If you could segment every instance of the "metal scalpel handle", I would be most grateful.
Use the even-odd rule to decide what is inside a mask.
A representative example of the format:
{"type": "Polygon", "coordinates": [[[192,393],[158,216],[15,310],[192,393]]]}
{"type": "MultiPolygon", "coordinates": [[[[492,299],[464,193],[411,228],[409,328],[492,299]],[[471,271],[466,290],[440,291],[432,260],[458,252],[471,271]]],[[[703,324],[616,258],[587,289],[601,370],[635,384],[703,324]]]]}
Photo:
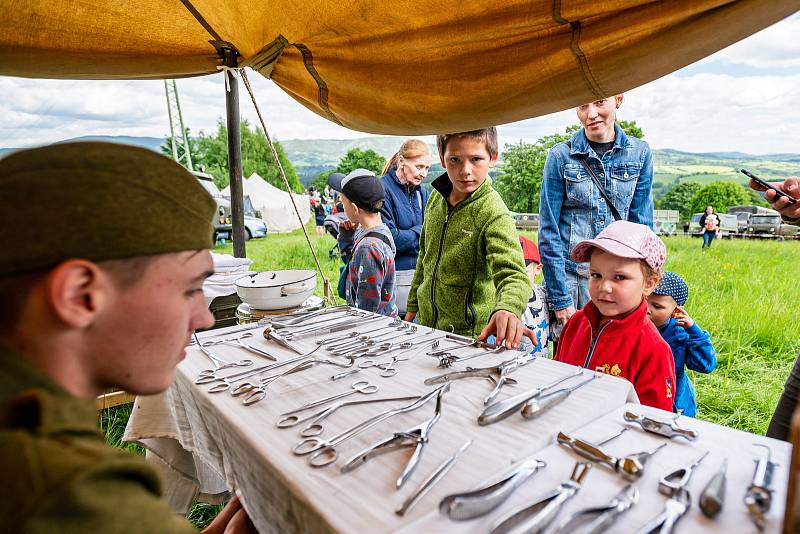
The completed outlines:
{"type": "Polygon", "coordinates": [[[473,440],[469,440],[457,450],[454,454],[439,465],[420,485],[395,512],[398,515],[402,516],[406,513],[439,481],[450,471],[457,461],[459,457],[473,442],[473,440]]]}
{"type": "Polygon", "coordinates": [[[439,504],[440,511],[453,520],[466,520],[482,516],[492,511],[506,500],[515,490],[532,476],[541,468],[546,466],[545,462],[535,459],[529,459],[521,464],[511,475],[496,483],[473,491],[446,496],[439,504]]]}
{"type": "Polygon", "coordinates": [[[701,511],[706,517],[713,518],[722,510],[724,503],[726,484],[727,457],[722,463],[719,469],[710,480],[700,495],[699,504],[701,511]]]}

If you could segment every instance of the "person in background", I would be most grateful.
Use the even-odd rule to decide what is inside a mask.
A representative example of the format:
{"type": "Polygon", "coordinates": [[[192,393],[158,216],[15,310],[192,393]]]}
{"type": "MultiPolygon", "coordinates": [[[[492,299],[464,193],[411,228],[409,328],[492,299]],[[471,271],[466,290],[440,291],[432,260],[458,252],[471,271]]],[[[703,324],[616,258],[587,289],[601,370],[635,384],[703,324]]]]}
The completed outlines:
{"type": "Polygon", "coordinates": [[[391,231],[397,250],[396,257],[397,304],[400,315],[405,315],[408,294],[414,275],[419,249],[419,241],[429,194],[421,185],[428,173],[432,157],[430,149],[426,143],[417,139],[407,139],[387,162],[383,170],[381,179],[386,192],[386,198],[381,213],[383,221],[391,231]]]}
{"type": "Polygon", "coordinates": [[[538,356],[548,357],[549,327],[548,321],[549,317],[545,293],[543,288],[537,283],[536,279],[543,272],[538,248],[534,242],[526,237],[521,235],[519,239],[522,250],[526,270],[532,289],[527,306],[522,316],[522,321],[525,326],[534,333],[535,343],[529,351],[538,356]]]}
{"type": "Polygon", "coordinates": [[[313,208],[315,217],[315,227],[317,235],[325,235],[324,221],[326,214],[325,207],[322,199],[321,199],[314,202],[313,208]]]}
{"type": "Polygon", "coordinates": [[[555,360],[593,370],[600,369],[613,376],[624,378],[631,382],[642,404],[672,412],[675,389],[675,366],[670,348],[648,317],[647,298],[658,284],[666,255],[666,246],[649,227],[626,221],[615,221],[593,239],[579,242],[570,255],[575,262],[589,262],[589,292],[591,300],[567,322],[557,344],[555,360]]]}
{"type": "Polygon", "coordinates": [[[647,298],[648,304],[648,316],[671,349],[675,365],[676,387],[674,403],[674,411],[695,418],[697,411],[697,402],[694,387],[686,373],[685,369],[703,373],[711,373],[717,366],[716,354],[709,333],[701,329],[686,311],[684,307],[689,295],[689,287],[680,276],[672,272],[665,272],[659,284],[647,298]]]}
{"type": "MultiPolygon", "coordinates": [[[[113,143],[73,142],[14,152],[0,160],[0,207],[6,216],[29,222],[17,228],[18,241],[0,255],[0,462],[4,492],[0,505],[4,532],[192,533],[195,529],[161,500],[161,481],[144,457],[107,445],[97,427],[96,397],[113,386],[136,395],[154,395],[170,387],[194,330],[214,325],[202,292],[203,281],[214,272],[210,253],[216,204],[188,171],[173,161],[146,149],[113,143]]],[[[238,499],[231,500],[204,533],[256,533],[238,499]]]]}
{"type": "Polygon", "coordinates": [[[407,306],[406,321],[416,320],[423,325],[483,340],[494,334],[498,344],[504,344],[508,348],[517,348],[523,335],[532,338],[533,334],[522,323],[520,318],[531,291],[530,283],[526,274],[514,221],[500,195],[492,188],[488,172],[495,164],[499,155],[496,127],[436,136],[440,160],[447,172],[434,180],[420,238],[420,252],[407,306]]]}
{"type": "MultiPolygon", "coordinates": [[[[331,188],[340,193],[340,198],[349,221],[358,228],[352,236],[352,255],[346,267],[345,290],[347,304],[365,310],[393,317],[397,315],[397,308],[395,302],[395,246],[389,229],[382,221],[380,212],[385,196],[383,185],[373,172],[365,169],[355,169],[345,176],[339,173],[333,173],[328,178],[328,183],[331,188]]],[[[339,242],[341,247],[348,248],[343,235],[347,232],[340,223],[339,242]]]]}
{"type": "Polygon", "coordinates": [[[551,312],[554,316],[549,326],[554,337],[558,337],[560,330],[572,314],[588,302],[588,266],[570,261],[570,251],[582,240],[592,239],[617,218],[653,227],[653,209],[652,190],[653,164],[651,150],[646,142],[627,135],[616,122],[617,112],[623,101],[623,94],[580,105],[576,110],[582,127],[569,141],[556,144],[547,155],[541,189],[540,208],[539,249],[542,257],[544,270],[544,283],[551,312]],[[595,174],[594,178],[587,167],[595,174]]]}
{"type": "Polygon", "coordinates": [[[699,221],[699,225],[702,232],[703,244],[701,248],[702,249],[708,248],[716,237],[720,223],[720,219],[718,215],[714,210],[713,206],[710,205],[705,208],[704,212],[699,221]]]}
{"type": "MultiPolygon", "coordinates": [[[[766,436],[785,441],[789,441],[789,433],[791,418],[800,398],[800,354],[798,354],[790,374],[785,383],[784,389],[778,402],[766,432],[766,436]]],[[[751,180],[748,186],[759,191],[764,191],[764,198],[776,210],[781,214],[782,219],[785,223],[800,226],[800,177],[791,177],[781,182],[774,182],[770,184],[797,201],[794,204],[774,191],[769,190],[751,180]]]]}

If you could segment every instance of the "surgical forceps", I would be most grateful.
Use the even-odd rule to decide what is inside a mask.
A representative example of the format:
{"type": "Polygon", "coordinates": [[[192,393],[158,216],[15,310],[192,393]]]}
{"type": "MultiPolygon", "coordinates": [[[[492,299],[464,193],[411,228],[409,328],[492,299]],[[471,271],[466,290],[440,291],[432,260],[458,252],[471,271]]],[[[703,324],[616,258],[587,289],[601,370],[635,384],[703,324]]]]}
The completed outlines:
{"type": "MultiPolygon", "coordinates": [[[[219,376],[215,373],[200,374],[194,383],[199,385],[220,382],[209,388],[209,392],[222,392],[227,390],[236,383],[241,381],[246,378],[253,376],[284,366],[293,364],[311,357],[311,356],[318,348],[305,354],[287,360],[265,365],[252,369],[225,376],[219,376]]],[[[333,364],[336,362],[329,362],[333,364]]]]}
{"type": "Polygon", "coordinates": [[[267,377],[261,379],[258,384],[247,382],[241,384],[231,391],[232,396],[237,397],[247,395],[241,403],[248,406],[258,402],[266,397],[266,388],[274,382],[287,375],[307,369],[314,364],[310,360],[299,364],[283,372],[267,377]]]}
{"type": "Polygon", "coordinates": [[[374,349],[369,348],[380,342],[381,344],[406,335],[412,335],[416,333],[418,329],[415,325],[404,324],[396,329],[401,333],[392,332],[375,337],[364,341],[360,338],[352,344],[346,346],[346,348],[342,347],[336,350],[329,351],[335,355],[345,355],[352,358],[362,356],[374,349]],[[353,351],[363,342],[366,346],[353,351]]]}
{"type": "Polygon", "coordinates": [[[338,457],[337,446],[351,438],[395,415],[412,411],[424,405],[442,389],[449,389],[449,383],[419,397],[413,402],[403,407],[387,410],[349,428],[337,435],[326,440],[322,440],[314,437],[308,438],[298,443],[293,449],[294,455],[309,455],[309,464],[313,467],[323,467],[334,463],[338,457]]]}
{"type": "Polygon", "coordinates": [[[695,469],[710,452],[706,450],[698,459],[688,466],[678,469],[661,477],[659,481],[658,488],[659,492],[667,496],[672,497],[687,486],[695,469]]]}
{"type": "Polygon", "coordinates": [[[555,519],[566,502],[575,496],[582,487],[583,480],[591,469],[591,464],[584,462],[577,462],[574,467],[570,478],[532,504],[524,506],[511,513],[499,522],[492,530],[490,534],[502,534],[508,532],[517,532],[521,531],[530,534],[537,534],[543,532],[555,519]]]}
{"type": "Polygon", "coordinates": [[[376,392],[380,389],[378,385],[372,384],[365,380],[360,380],[351,384],[350,389],[344,392],[333,395],[308,403],[297,408],[281,414],[282,417],[290,416],[315,407],[358,393],[368,395],[376,392]]]}
{"type": "Polygon", "coordinates": [[[398,478],[396,482],[396,489],[401,488],[410,477],[418,464],[429,438],[430,431],[439,420],[441,416],[442,399],[447,390],[439,388],[434,415],[427,420],[416,426],[401,432],[395,432],[390,438],[372,445],[357,454],[346,463],[341,469],[342,474],[348,472],[363,464],[375,456],[403,448],[413,448],[413,452],[398,478]]]}
{"type": "Polygon", "coordinates": [[[478,418],[479,425],[483,426],[498,422],[508,417],[519,409],[529,401],[540,396],[545,391],[552,388],[569,379],[581,375],[584,369],[580,368],[574,372],[550,383],[519,394],[490,405],[484,409],[483,413],[478,418]]]}
{"type": "Polygon", "coordinates": [[[299,314],[289,314],[273,319],[269,324],[282,328],[300,325],[312,318],[322,315],[326,315],[346,312],[352,310],[352,308],[346,305],[339,305],[311,312],[302,312],[299,314]],[[288,317],[288,320],[280,321],[281,317],[288,317]]]}
{"type": "Polygon", "coordinates": [[[557,534],[569,534],[575,531],[576,526],[582,525],[584,528],[579,531],[583,534],[600,534],[607,531],[621,515],[628,511],[638,502],[640,494],[637,486],[629,485],[622,490],[609,502],[605,505],[578,510],[557,526],[555,532],[557,534]]]}
{"type": "MultiPolygon", "coordinates": [[[[395,317],[389,324],[368,330],[360,331],[354,331],[341,335],[329,338],[325,338],[317,341],[316,343],[320,345],[324,345],[328,350],[337,348],[338,345],[351,343],[354,338],[361,337],[369,338],[367,334],[390,328],[397,328],[403,321],[395,317]]],[[[381,317],[378,319],[386,319],[386,317],[381,317]]]]}
{"type": "Polygon", "coordinates": [[[505,361],[495,366],[480,368],[474,368],[468,367],[463,371],[458,371],[444,374],[426,379],[424,383],[429,385],[466,378],[476,377],[488,379],[493,382],[495,386],[491,393],[484,399],[484,405],[489,404],[499,393],[502,387],[506,384],[516,384],[516,380],[508,377],[510,373],[532,361],[536,357],[531,355],[525,355],[505,361]]]}
{"type": "Polygon", "coordinates": [[[219,340],[210,340],[202,343],[201,346],[208,347],[219,345],[228,345],[238,347],[263,357],[273,361],[278,361],[275,357],[264,350],[242,343],[243,338],[244,339],[254,338],[254,334],[251,332],[246,332],[237,337],[219,340]]]}
{"type": "Polygon", "coordinates": [[[660,534],[670,534],[679,520],[689,509],[691,505],[691,496],[688,490],[681,488],[675,495],[665,502],[663,511],[638,531],[638,534],[647,534],[657,532],[660,534]]]}
{"type": "Polygon", "coordinates": [[[452,354],[455,350],[459,350],[466,347],[460,347],[450,350],[437,351],[441,355],[439,359],[439,367],[444,368],[449,368],[455,363],[462,362],[471,359],[491,354],[502,352],[506,350],[505,346],[492,344],[481,341],[475,343],[474,347],[485,349],[481,352],[461,357],[452,354]]]}
{"type": "Polygon", "coordinates": [[[362,361],[358,366],[359,369],[366,369],[374,367],[380,369],[380,376],[387,378],[395,376],[398,371],[396,365],[397,362],[402,361],[406,361],[410,358],[403,358],[393,357],[390,361],[380,362],[371,359],[362,361]]]}
{"type": "Polygon", "coordinates": [[[350,328],[358,324],[382,319],[368,312],[357,310],[350,310],[345,316],[332,318],[322,321],[312,326],[308,326],[295,330],[287,328],[284,329],[272,328],[273,331],[279,331],[282,336],[288,341],[292,340],[295,336],[306,335],[311,336],[320,333],[333,333],[350,328]]]}
{"type": "Polygon", "coordinates": [[[391,401],[400,401],[415,400],[419,398],[418,396],[407,396],[403,397],[399,397],[376,399],[371,399],[347,401],[339,401],[303,418],[293,415],[289,415],[280,419],[277,423],[278,428],[289,428],[305,422],[309,422],[309,424],[299,432],[302,437],[311,437],[321,435],[324,429],[321,422],[340,408],[348,406],[391,401]]]}
{"type": "Polygon", "coordinates": [[[198,379],[205,377],[216,377],[216,372],[224,369],[236,367],[245,367],[252,366],[254,362],[250,359],[243,359],[238,361],[230,362],[216,357],[201,344],[195,331],[194,336],[196,345],[212,362],[215,368],[202,370],[198,374],[198,379]]]}

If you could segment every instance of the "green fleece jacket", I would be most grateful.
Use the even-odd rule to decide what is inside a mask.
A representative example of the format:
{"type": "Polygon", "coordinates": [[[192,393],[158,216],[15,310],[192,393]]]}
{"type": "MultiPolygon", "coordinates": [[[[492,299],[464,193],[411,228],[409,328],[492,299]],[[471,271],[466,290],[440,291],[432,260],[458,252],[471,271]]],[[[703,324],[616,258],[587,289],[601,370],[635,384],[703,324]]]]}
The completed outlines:
{"type": "Polygon", "coordinates": [[[416,319],[420,324],[472,337],[476,336],[488,322],[492,314],[499,310],[506,310],[520,317],[531,293],[531,286],[524,267],[524,262],[514,222],[500,195],[493,189],[489,178],[465,200],[451,208],[447,201],[453,186],[446,173],[436,179],[425,211],[416,270],[408,298],[407,311],[417,313],[416,319]]]}

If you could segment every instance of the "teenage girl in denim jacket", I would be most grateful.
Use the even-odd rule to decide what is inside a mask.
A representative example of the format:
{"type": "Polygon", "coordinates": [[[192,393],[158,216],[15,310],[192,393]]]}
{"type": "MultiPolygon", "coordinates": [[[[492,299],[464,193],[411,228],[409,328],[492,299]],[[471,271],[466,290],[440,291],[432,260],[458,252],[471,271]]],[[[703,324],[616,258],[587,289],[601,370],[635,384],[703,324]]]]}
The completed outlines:
{"type": "Polygon", "coordinates": [[[626,135],[616,123],[616,111],[624,99],[621,94],[577,107],[577,115],[583,127],[573,135],[569,142],[556,144],[549,152],[545,164],[540,199],[539,247],[543,265],[548,304],[555,316],[555,322],[551,324],[551,330],[557,337],[561,327],[577,309],[581,308],[589,301],[587,265],[570,261],[570,252],[580,241],[592,239],[613,221],[612,212],[579,159],[584,157],[602,183],[607,194],[622,217],[631,222],[653,226],[653,202],[651,193],[653,169],[652,155],[647,142],[626,135]]]}

